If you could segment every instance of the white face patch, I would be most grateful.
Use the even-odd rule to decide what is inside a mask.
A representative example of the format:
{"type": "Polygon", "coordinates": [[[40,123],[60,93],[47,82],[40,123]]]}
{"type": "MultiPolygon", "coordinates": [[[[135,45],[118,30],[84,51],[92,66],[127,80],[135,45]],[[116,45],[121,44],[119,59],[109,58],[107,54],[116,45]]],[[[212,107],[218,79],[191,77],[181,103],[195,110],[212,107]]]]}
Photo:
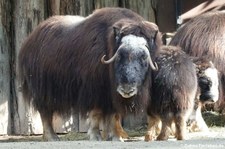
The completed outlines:
{"type": "Polygon", "coordinates": [[[146,42],[145,38],[136,36],[131,34],[130,35],[124,36],[121,41],[123,43],[127,45],[129,45],[133,47],[143,45],[143,46],[147,45],[147,40],[146,42]]]}
{"type": "Polygon", "coordinates": [[[213,97],[213,101],[216,102],[218,100],[219,96],[219,86],[218,73],[217,69],[213,68],[209,68],[205,70],[205,75],[212,81],[212,85],[210,89],[210,93],[213,97]]]}
{"type": "MultiPolygon", "coordinates": [[[[128,35],[123,37],[121,41],[122,45],[121,43],[121,46],[124,45],[129,48],[129,47],[134,50],[138,50],[141,48],[142,49],[150,56],[150,54],[148,48],[146,47],[148,44],[145,38],[137,36],[130,34],[128,35]]],[[[136,51],[132,51],[134,52],[136,51]]]]}

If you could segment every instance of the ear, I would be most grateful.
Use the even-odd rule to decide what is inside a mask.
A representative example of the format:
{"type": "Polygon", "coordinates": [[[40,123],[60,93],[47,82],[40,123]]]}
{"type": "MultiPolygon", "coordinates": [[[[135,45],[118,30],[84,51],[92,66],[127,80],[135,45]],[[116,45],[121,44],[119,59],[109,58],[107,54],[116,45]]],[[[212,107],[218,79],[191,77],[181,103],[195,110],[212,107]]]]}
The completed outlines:
{"type": "Polygon", "coordinates": [[[121,35],[121,30],[119,26],[113,26],[114,37],[117,43],[120,41],[121,35]]]}
{"type": "Polygon", "coordinates": [[[113,31],[115,36],[118,36],[120,33],[120,28],[117,26],[113,26],[113,31]]]}
{"type": "Polygon", "coordinates": [[[153,29],[158,31],[159,30],[157,25],[155,23],[147,21],[142,21],[143,24],[147,26],[149,26],[153,29]]]}
{"type": "Polygon", "coordinates": [[[158,32],[158,31],[157,29],[153,34],[153,35],[149,42],[150,42],[150,48],[151,50],[155,48],[156,44],[157,40],[156,42],[157,38],[156,40],[158,32]]]}

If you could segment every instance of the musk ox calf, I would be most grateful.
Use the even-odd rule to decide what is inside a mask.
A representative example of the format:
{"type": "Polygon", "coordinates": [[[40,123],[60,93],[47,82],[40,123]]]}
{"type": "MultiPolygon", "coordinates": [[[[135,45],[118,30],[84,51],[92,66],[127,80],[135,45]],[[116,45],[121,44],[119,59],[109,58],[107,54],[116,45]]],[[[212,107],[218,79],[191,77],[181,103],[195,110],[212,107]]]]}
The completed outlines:
{"type": "Polygon", "coordinates": [[[212,62],[207,59],[203,58],[194,58],[189,56],[183,51],[179,47],[171,46],[164,46],[157,57],[156,56],[156,61],[159,67],[158,71],[154,73],[153,77],[152,98],[148,108],[148,130],[144,140],[148,141],[153,140],[156,134],[156,128],[161,120],[162,124],[157,140],[168,140],[171,130],[170,129],[173,121],[175,125],[175,137],[179,140],[185,139],[186,123],[188,119],[196,122],[196,126],[200,128],[207,126],[204,121],[201,115],[201,108],[202,104],[209,102],[214,102],[218,100],[219,90],[218,75],[218,71],[214,66],[212,62]]]}
{"type": "Polygon", "coordinates": [[[175,135],[178,140],[183,140],[185,136],[186,126],[186,122],[192,111],[194,106],[194,102],[197,90],[197,79],[196,72],[194,64],[188,55],[178,47],[168,46],[164,46],[160,51],[159,55],[156,59],[157,65],[158,63],[159,70],[153,74],[154,81],[153,82],[151,101],[150,102],[147,110],[148,116],[148,130],[145,139],[147,141],[152,140],[155,135],[155,129],[161,120],[162,124],[161,131],[156,140],[165,140],[169,139],[171,123],[175,123],[176,133],[175,135]]]}
{"type": "Polygon", "coordinates": [[[149,88],[151,88],[151,76],[152,70],[158,70],[154,62],[154,58],[158,48],[161,44],[160,36],[158,32],[158,28],[155,24],[145,21],[142,17],[130,10],[123,8],[104,8],[98,10],[78,23],[74,20],[72,16],[54,16],[39,24],[37,28],[32,32],[23,44],[19,54],[19,60],[18,64],[19,72],[19,79],[21,83],[22,92],[26,102],[32,102],[34,107],[39,111],[42,120],[43,128],[43,137],[47,140],[59,140],[52,127],[52,115],[56,112],[60,114],[70,113],[71,110],[78,111],[84,118],[88,112],[90,123],[89,129],[90,139],[97,140],[101,140],[99,129],[99,121],[103,120],[107,122],[108,117],[111,117],[115,112],[124,115],[131,113],[136,113],[143,109],[147,106],[149,98],[149,88]]]}
{"type": "Polygon", "coordinates": [[[220,76],[220,92],[219,99],[217,103],[220,104],[220,110],[224,110],[225,100],[224,96],[225,86],[225,51],[225,35],[224,37],[225,31],[225,12],[223,11],[217,12],[213,11],[215,12],[210,12],[197,16],[194,18],[190,20],[178,29],[177,32],[170,42],[170,45],[180,46],[187,53],[192,56],[196,57],[200,57],[205,56],[212,60],[213,63],[217,69],[220,73],[219,78],[220,76]]]}

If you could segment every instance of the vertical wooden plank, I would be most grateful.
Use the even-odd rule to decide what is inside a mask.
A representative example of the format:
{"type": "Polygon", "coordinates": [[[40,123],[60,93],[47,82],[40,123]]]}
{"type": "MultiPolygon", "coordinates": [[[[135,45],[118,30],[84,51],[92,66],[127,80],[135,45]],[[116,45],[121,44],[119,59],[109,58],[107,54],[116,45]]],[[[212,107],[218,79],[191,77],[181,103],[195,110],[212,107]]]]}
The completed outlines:
{"type": "MultiPolygon", "coordinates": [[[[14,11],[14,19],[15,37],[14,42],[15,40],[15,65],[17,65],[17,61],[18,53],[24,40],[29,34],[44,18],[45,14],[44,15],[45,9],[45,0],[40,0],[36,1],[30,0],[16,0],[14,6],[15,6],[14,11]]],[[[37,126],[41,126],[41,124],[39,121],[39,117],[37,113],[32,111],[34,110],[33,109],[29,107],[31,106],[25,104],[22,96],[18,89],[19,89],[19,85],[16,79],[14,78],[13,78],[15,82],[15,92],[14,99],[12,100],[16,100],[15,104],[18,104],[14,106],[14,113],[18,115],[18,117],[15,117],[14,122],[15,126],[13,131],[17,134],[22,134],[41,133],[42,131],[40,127],[39,129],[34,127],[33,123],[39,122],[37,126]]]]}
{"type": "Polygon", "coordinates": [[[95,8],[94,7],[94,0],[79,0],[80,2],[80,13],[79,14],[83,16],[87,16],[93,12],[95,8]]]}
{"type": "Polygon", "coordinates": [[[128,8],[136,12],[146,19],[147,20],[153,22],[155,22],[155,16],[152,6],[152,1],[154,0],[122,0],[121,2],[121,6],[127,8],[128,8]]]}
{"type": "Polygon", "coordinates": [[[94,1],[95,7],[95,9],[98,9],[104,7],[118,7],[119,5],[119,0],[96,0],[94,1]]]}
{"type": "Polygon", "coordinates": [[[11,40],[10,38],[11,30],[11,25],[10,27],[11,21],[11,15],[10,17],[11,11],[11,6],[10,1],[6,0],[1,0],[0,3],[0,134],[6,134],[10,133],[11,129],[10,120],[11,122],[10,115],[10,105],[9,107],[10,101],[10,54],[11,48],[10,44],[11,40]]]}
{"type": "Polygon", "coordinates": [[[47,1],[47,5],[48,9],[47,7],[48,12],[48,16],[59,15],[60,13],[60,0],[49,0],[47,1]]]}
{"type": "Polygon", "coordinates": [[[167,32],[172,32],[176,31],[176,11],[175,0],[152,0],[154,4],[153,7],[156,13],[155,12],[156,22],[159,27],[159,30],[164,33],[167,32]]]}

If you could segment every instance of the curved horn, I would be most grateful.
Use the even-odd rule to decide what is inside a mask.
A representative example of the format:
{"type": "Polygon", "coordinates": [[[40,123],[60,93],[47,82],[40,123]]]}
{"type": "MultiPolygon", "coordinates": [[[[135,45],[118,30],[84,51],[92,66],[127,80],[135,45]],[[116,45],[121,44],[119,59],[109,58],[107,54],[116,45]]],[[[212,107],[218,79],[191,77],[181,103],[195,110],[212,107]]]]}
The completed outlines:
{"type": "Polygon", "coordinates": [[[158,66],[156,62],[153,63],[153,62],[150,55],[149,54],[149,58],[148,58],[150,66],[154,71],[157,71],[158,70],[158,66]]]}
{"type": "Polygon", "coordinates": [[[108,60],[105,60],[105,56],[107,55],[105,55],[101,58],[101,62],[104,64],[109,64],[114,61],[118,54],[118,49],[117,51],[114,55],[113,57],[108,60]]]}
{"type": "Polygon", "coordinates": [[[149,51],[147,46],[144,46],[144,48],[146,51],[148,55],[148,58],[149,64],[152,69],[152,70],[157,71],[158,70],[158,66],[156,62],[153,63],[152,59],[151,58],[150,51],[149,51]]]}

